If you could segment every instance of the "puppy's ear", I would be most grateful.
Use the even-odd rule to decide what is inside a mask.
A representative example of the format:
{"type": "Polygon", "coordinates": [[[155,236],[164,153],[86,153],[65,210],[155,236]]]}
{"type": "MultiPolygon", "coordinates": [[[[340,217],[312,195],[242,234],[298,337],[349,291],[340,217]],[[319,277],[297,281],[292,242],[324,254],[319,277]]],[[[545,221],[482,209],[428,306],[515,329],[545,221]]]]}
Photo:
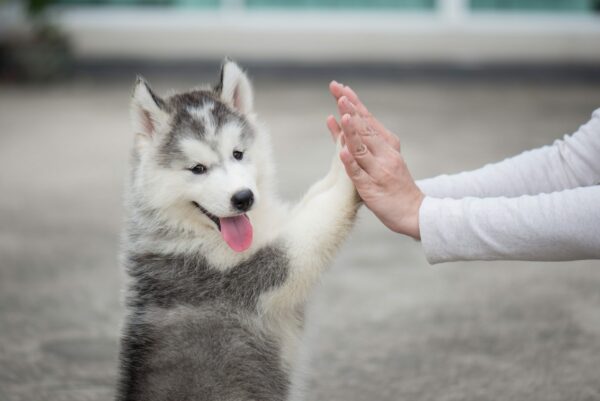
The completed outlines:
{"type": "Polygon", "coordinates": [[[166,104],[161,98],[154,94],[149,86],[142,76],[138,76],[134,88],[131,101],[131,118],[133,127],[135,134],[141,134],[148,138],[152,138],[167,123],[169,115],[166,110],[166,104]]]}
{"type": "Polygon", "coordinates": [[[220,81],[215,88],[215,92],[219,94],[222,101],[229,105],[243,114],[247,114],[253,112],[253,92],[251,84],[244,71],[234,62],[225,58],[221,71],[221,76],[220,81]]]}

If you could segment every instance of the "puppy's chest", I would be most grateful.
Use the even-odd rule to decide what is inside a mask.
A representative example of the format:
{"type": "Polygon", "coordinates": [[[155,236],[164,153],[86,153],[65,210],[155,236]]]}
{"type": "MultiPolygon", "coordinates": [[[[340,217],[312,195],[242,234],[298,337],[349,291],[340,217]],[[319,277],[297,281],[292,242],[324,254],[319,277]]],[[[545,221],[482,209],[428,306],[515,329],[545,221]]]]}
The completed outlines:
{"type": "Polygon", "coordinates": [[[166,255],[150,253],[131,253],[128,258],[128,273],[132,277],[130,303],[135,307],[153,307],[169,308],[179,305],[199,306],[211,302],[227,303],[238,308],[255,309],[260,295],[283,284],[287,278],[289,262],[283,249],[276,246],[269,246],[259,250],[245,261],[224,271],[212,267],[203,256],[175,255],[166,255]]]}

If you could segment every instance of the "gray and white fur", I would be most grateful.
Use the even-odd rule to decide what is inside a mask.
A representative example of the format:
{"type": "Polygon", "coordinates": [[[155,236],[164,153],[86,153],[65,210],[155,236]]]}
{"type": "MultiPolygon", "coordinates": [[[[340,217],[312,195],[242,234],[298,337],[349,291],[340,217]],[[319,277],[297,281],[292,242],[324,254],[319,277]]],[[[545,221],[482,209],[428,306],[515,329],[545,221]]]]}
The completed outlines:
{"type": "Polygon", "coordinates": [[[360,201],[335,151],[330,170],[322,180],[314,184],[298,204],[291,207],[278,200],[273,187],[274,172],[268,134],[259,124],[253,112],[252,84],[235,62],[225,61],[220,81],[215,87],[176,94],[163,99],[156,95],[142,78],[137,80],[132,98],[132,118],[135,135],[131,174],[126,203],[127,213],[122,260],[128,275],[127,316],[123,331],[120,356],[121,366],[116,399],[120,401],[283,401],[292,398],[292,375],[297,367],[305,304],[311,290],[351,229],[360,201]],[[251,246],[237,253],[224,239],[220,223],[230,217],[239,218],[243,211],[253,227],[251,246]],[[234,199],[241,191],[252,197],[241,206],[234,199]]]}

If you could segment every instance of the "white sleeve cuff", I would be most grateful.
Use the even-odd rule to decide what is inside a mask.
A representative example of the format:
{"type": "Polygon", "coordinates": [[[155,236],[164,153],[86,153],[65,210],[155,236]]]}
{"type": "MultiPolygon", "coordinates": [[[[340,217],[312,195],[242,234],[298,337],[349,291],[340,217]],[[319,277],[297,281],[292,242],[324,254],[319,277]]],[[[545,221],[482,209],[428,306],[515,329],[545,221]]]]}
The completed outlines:
{"type": "Polygon", "coordinates": [[[427,261],[431,264],[435,264],[455,260],[456,256],[454,251],[459,244],[463,243],[459,231],[455,232],[451,228],[459,226],[463,220],[462,209],[457,205],[458,201],[451,199],[439,199],[426,196],[423,201],[419,211],[419,222],[421,241],[427,261]]]}

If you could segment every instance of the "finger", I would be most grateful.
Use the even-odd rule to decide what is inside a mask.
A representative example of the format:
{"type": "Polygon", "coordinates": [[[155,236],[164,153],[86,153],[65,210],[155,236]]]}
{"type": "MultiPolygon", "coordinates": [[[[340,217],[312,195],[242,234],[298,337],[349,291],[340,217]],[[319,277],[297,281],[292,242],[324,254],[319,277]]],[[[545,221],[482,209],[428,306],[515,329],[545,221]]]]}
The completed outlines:
{"type": "Polygon", "coordinates": [[[344,114],[348,114],[353,115],[357,114],[357,111],[354,105],[350,102],[346,96],[343,96],[338,99],[338,110],[340,115],[343,116],[344,114]]]}
{"type": "Polygon", "coordinates": [[[379,131],[373,128],[369,120],[357,115],[353,115],[348,122],[349,127],[358,133],[362,141],[367,147],[368,149],[375,157],[388,155],[391,148],[379,131]]]}
{"type": "Polygon", "coordinates": [[[354,105],[356,109],[359,114],[365,117],[372,117],[372,115],[353,89],[349,86],[342,85],[342,96],[344,96],[354,105]]]}
{"type": "Polygon", "coordinates": [[[357,113],[362,116],[368,119],[373,128],[380,133],[387,143],[393,148],[398,151],[400,151],[400,142],[396,135],[392,133],[370,113],[366,106],[361,101],[358,96],[352,88],[348,86],[343,86],[343,96],[353,104],[357,113]]]}
{"type": "Polygon", "coordinates": [[[355,107],[359,115],[369,119],[373,123],[374,127],[383,131],[388,131],[370,112],[366,106],[361,101],[356,93],[352,88],[348,86],[343,86],[343,97],[347,98],[355,107]]]}
{"type": "Polygon", "coordinates": [[[349,151],[345,146],[340,152],[340,158],[343,164],[345,169],[348,176],[353,182],[358,191],[364,191],[372,182],[367,173],[363,170],[349,151]]]}
{"type": "Polygon", "coordinates": [[[345,143],[348,150],[357,161],[361,168],[365,170],[370,175],[376,173],[377,167],[377,162],[367,146],[364,144],[356,123],[353,123],[351,115],[345,114],[341,120],[341,126],[344,133],[345,143]]]}
{"type": "Polygon", "coordinates": [[[332,95],[336,100],[337,101],[343,94],[343,90],[344,86],[336,81],[335,80],[330,82],[329,87],[330,92],[332,95]]]}
{"type": "Polygon", "coordinates": [[[359,98],[355,91],[349,86],[343,86],[342,91],[342,95],[347,97],[349,100],[351,102],[356,106],[360,114],[364,114],[369,112],[359,98]]]}
{"type": "Polygon", "coordinates": [[[334,141],[334,142],[338,142],[337,141],[340,136],[342,132],[341,128],[337,121],[333,115],[329,115],[327,119],[327,126],[331,134],[334,141]]]}

